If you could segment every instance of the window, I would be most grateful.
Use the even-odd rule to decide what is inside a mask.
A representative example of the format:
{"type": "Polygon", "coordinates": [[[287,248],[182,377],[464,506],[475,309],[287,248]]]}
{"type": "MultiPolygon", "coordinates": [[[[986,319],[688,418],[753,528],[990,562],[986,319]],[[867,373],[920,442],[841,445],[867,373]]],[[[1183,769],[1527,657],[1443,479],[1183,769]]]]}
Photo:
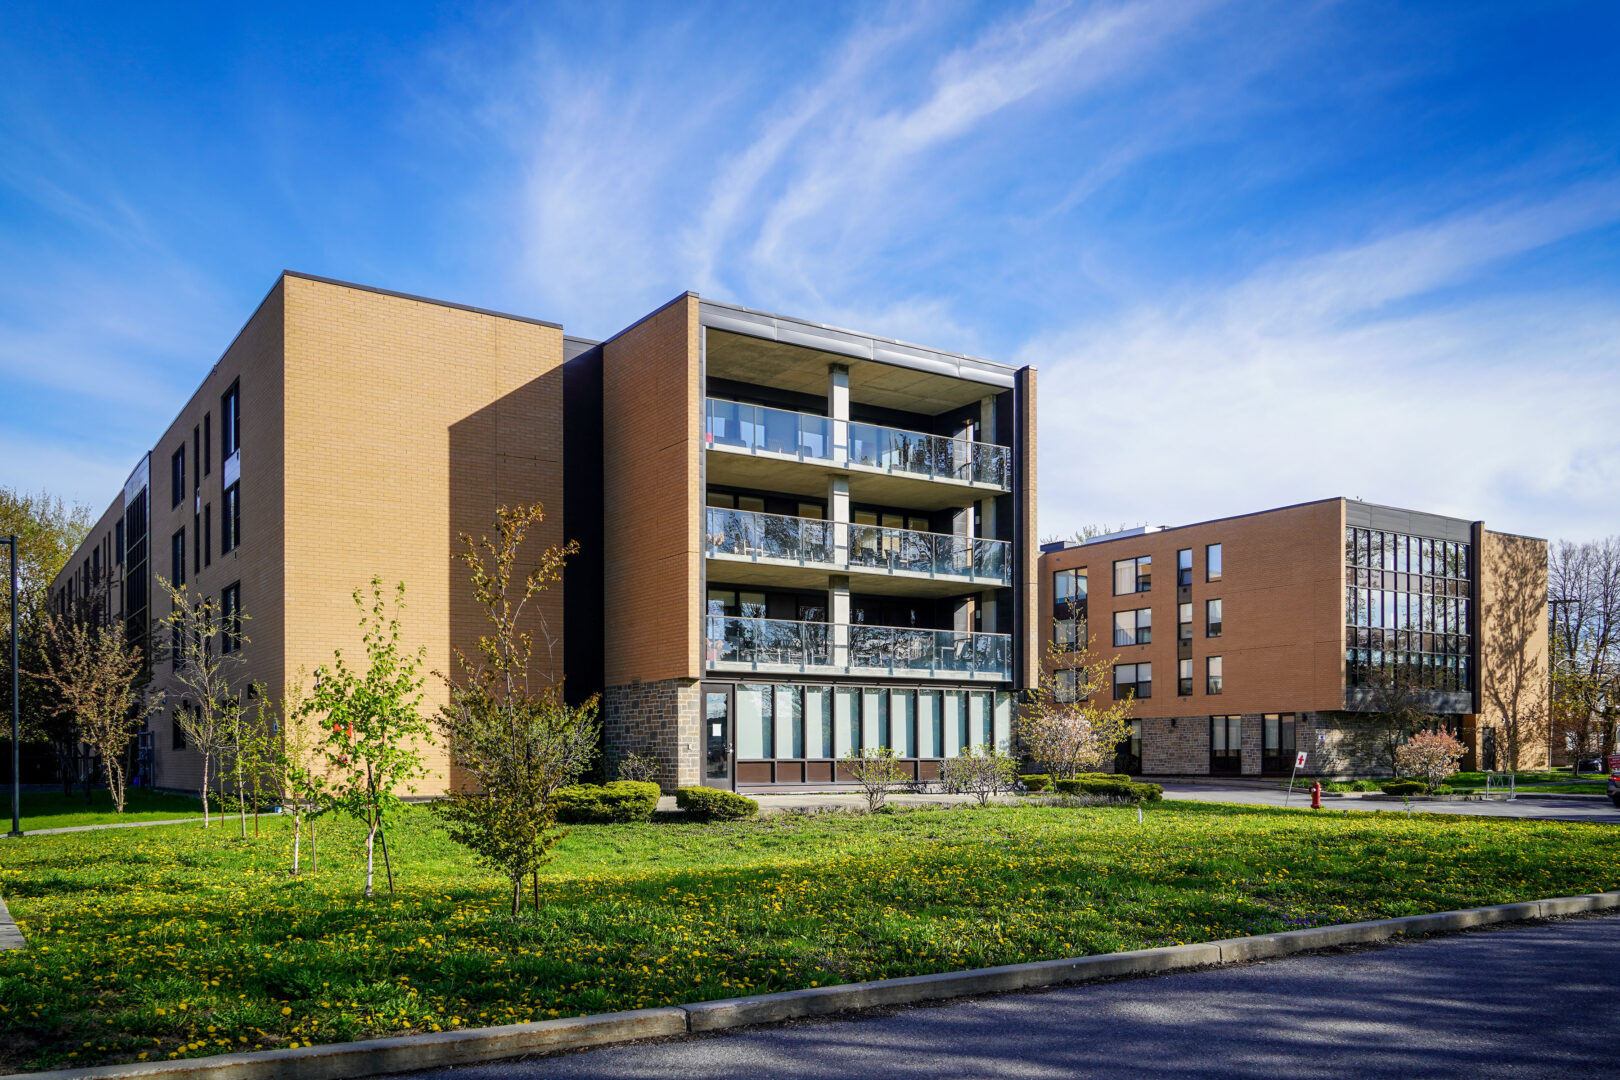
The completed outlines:
{"type": "Polygon", "coordinates": [[[172,722],[171,748],[177,751],[186,749],[186,741],[183,727],[180,718],[180,711],[177,709],[172,722]]]}
{"type": "Polygon", "coordinates": [[[1193,692],[1193,659],[1183,659],[1178,661],[1178,696],[1191,696],[1193,692]]]}
{"type": "Polygon", "coordinates": [[[201,542],[204,567],[211,565],[212,539],[211,503],[203,506],[202,519],[202,538],[201,542]]]}
{"type": "Polygon", "coordinates": [[[221,591],[221,653],[228,653],[238,650],[242,647],[240,588],[240,583],[233,583],[221,591]]]}
{"type": "Polygon", "coordinates": [[[202,424],[202,474],[208,476],[211,472],[212,447],[211,426],[211,413],[205,413],[202,424]]]}
{"type": "Polygon", "coordinates": [[[119,565],[123,564],[125,556],[125,542],[124,521],[120,518],[115,524],[115,562],[119,565]]]}
{"type": "Polygon", "coordinates": [[[1146,699],[1151,697],[1151,663],[1114,665],[1114,696],[1116,700],[1124,700],[1129,698],[1146,699]]]}
{"type": "Polygon", "coordinates": [[[236,453],[240,447],[240,401],[239,382],[235,382],[222,396],[221,401],[222,422],[221,439],[221,456],[222,460],[236,453]]]}
{"type": "Polygon", "coordinates": [[[1192,582],[1192,549],[1180,549],[1177,554],[1177,580],[1178,586],[1190,586],[1192,582]]]}
{"type": "Polygon", "coordinates": [[[1346,626],[1345,676],[1347,688],[1368,688],[1391,678],[1433,691],[1466,692],[1472,688],[1468,661],[1471,655],[1469,544],[1348,527],[1345,534],[1346,570],[1345,618],[1346,626]]]}
{"type": "Polygon", "coordinates": [[[185,529],[181,528],[174,533],[171,539],[171,570],[170,583],[177,588],[185,584],[186,570],[185,529]]]}
{"type": "Polygon", "coordinates": [[[1206,601],[1206,637],[1217,638],[1222,636],[1222,599],[1211,599],[1206,601]]]}
{"type": "Polygon", "coordinates": [[[183,445],[172,454],[171,462],[172,506],[178,506],[181,502],[184,494],[185,482],[185,449],[183,445]]]}
{"type": "Polygon", "coordinates": [[[1151,608],[1141,608],[1132,610],[1116,612],[1114,618],[1114,646],[1141,645],[1151,643],[1151,608]]]}
{"type": "Polygon", "coordinates": [[[1124,595],[1151,591],[1151,557],[1140,557],[1135,559],[1122,560],[1114,562],[1114,595],[1124,595]]]}
{"type": "Polygon", "coordinates": [[[202,472],[201,455],[201,425],[194,425],[192,455],[192,481],[194,489],[199,489],[202,472]]]}
{"type": "Polygon", "coordinates": [[[1295,718],[1293,714],[1265,714],[1262,718],[1262,772],[1277,773],[1288,772],[1292,766],[1295,754],[1295,718]]]}
{"type": "Polygon", "coordinates": [[[1223,678],[1223,661],[1221,656],[1214,656],[1206,658],[1206,693],[1210,695],[1218,695],[1222,694],[1223,678]]]}
{"type": "Polygon", "coordinates": [[[1088,597],[1088,584],[1087,567],[1055,571],[1053,575],[1053,585],[1054,607],[1060,609],[1057,613],[1063,615],[1069,607],[1083,606],[1088,597]]]}
{"type": "Polygon", "coordinates": [[[1222,544],[1217,544],[1206,545],[1206,580],[1212,582],[1222,580],[1222,544]]]}
{"type": "Polygon", "coordinates": [[[193,549],[192,574],[200,573],[202,557],[202,545],[201,514],[194,513],[192,531],[193,549]]]}
{"type": "Polygon", "coordinates": [[[1054,696],[1059,703],[1073,703],[1076,699],[1076,671],[1072,669],[1061,669],[1055,672],[1054,683],[1054,696]]]}
{"type": "Polygon", "coordinates": [[[240,544],[240,487],[239,482],[225,489],[223,497],[221,528],[221,551],[222,555],[233,551],[240,544]]]}
{"type": "Polygon", "coordinates": [[[1178,604],[1178,641],[1190,641],[1193,636],[1193,605],[1189,603],[1178,604]]]}
{"type": "Polygon", "coordinates": [[[1076,619],[1054,619],[1054,644],[1069,649],[1084,646],[1087,635],[1086,621],[1083,617],[1076,619]]]}
{"type": "Polygon", "coordinates": [[[1211,756],[1210,769],[1211,774],[1230,775],[1239,775],[1241,771],[1242,724],[1241,715],[1211,716],[1210,741],[1211,756]]]}

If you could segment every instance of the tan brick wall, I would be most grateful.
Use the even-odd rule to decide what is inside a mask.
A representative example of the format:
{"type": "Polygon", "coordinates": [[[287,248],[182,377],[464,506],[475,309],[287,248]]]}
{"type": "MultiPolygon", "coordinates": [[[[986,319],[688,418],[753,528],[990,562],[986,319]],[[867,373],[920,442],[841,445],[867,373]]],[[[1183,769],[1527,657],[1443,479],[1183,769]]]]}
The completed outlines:
{"type": "Polygon", "coordinates": [[[1044,643],[1051,638],[1052,574],[1058,570],[1084,566],[1088,569],[1090,626],[1097,655],[1123,663],[1150,662],[1153,666],[1153,698],[1137,703],[1136,716],[1143,717],[1335,710],[1343,708],[1343,500],[1334,499],[1077,547],[1041,556],[1037,620],[1044,643]],[[1177,551],[1193,549],[1193,695],[1177,696],[1177,551]],[[1113,647],[1113,613],[1142,607],[1152,609],[1153,639],[1150,645],[1113,647]],[[1113,596],[1113,562],[1146,555],[1153,559],[1151,592],[1113,596]],[[1223,657],[1223,693],[1214,697],[1205,693],[1205,658],[1215,655],[1223,657]],[[1215,598],[1223,600],[1223,636],[1205,638],[1205,601],[1215,598]],[[1206,582],[1205,546],[1223,544],[1223,575],[1219,582],[1206,582]]]}
{"type": "Polygon", "coordinates": [[[633,682],[700,678],[701,652],[699,635],[701,548],[700,432],[702,403],[699,374],[699,306],[696,296],[682,296],[603,345],[605,572],[604,592],[605,684],[615,687],[633,682]]]}
{"type": "Polygon", "coordinates": [[[1547,572],[1547,543],[1543,540],[1478,529],[1479,567],[1478,599],[1480,714],[1474,718],[1476,732],[1495,727],[1498,767],[1539,768],[1549,765],[1549,700],[1547,572]],[[1520,733],[1517,762],[1508,760],[1509,740],[1505,725],[1513,718],[1520,733]]]}

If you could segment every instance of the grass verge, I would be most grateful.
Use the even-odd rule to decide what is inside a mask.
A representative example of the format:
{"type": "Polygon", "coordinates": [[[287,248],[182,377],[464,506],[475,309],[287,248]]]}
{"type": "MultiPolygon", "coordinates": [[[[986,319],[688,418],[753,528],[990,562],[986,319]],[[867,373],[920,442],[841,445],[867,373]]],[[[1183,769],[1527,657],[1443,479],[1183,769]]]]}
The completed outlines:
{"type": "MultiPolygon", "coordinates": [[[[87,803],[82,793],[65,796],[57,792],[24,792],[22,796],[22,827],[24,831],[136,821],[182,819],[202,815],[201,801],[197,798],[183,795],[154,793],[142,790],[132,790],[127,794],[125,811],[122,815],[115,813],[110,795],[105,789],[93,789],[91,801],[87,803]]],[[[10,794],[0,794],[0,813],[9,818],[10,794]]]]}
{"type": "Polygon", "coordinates": [[[0,843],[0,888],[31,942],[29,950],[0,955],[0,1067],[43,1068],[195,1055],[537,1019],[1202,940],[1616,888],[1620,830],[1582,824],[1442,815],[1316,813],[1184,802],[1155,805],[1138,825],[1134,809],[1011,806],[906,812],[875,817],[786,815],[742,823],[578,826],[541,879],[541,911],[509,920],[499,880],[477,868],[413,807],[393,837],[400,892],[361,899],[357,828],[322,824],[322,872],[289,880],[286,821],[271,820],[257,843],[193,826],[69,834],[0,843]]]}

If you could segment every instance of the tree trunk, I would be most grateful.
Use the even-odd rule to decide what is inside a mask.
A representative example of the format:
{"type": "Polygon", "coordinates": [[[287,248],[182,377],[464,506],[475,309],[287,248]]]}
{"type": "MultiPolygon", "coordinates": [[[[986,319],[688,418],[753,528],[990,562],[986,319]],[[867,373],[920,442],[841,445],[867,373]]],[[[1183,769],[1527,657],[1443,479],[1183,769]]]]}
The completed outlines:
{"type": "Polygon", "coordinates": [[[301,817],[300,808],[294,805],[294,848],[291,873],[294,877],[299,875],[299,863],[301,843],[301,817]]]}
{"type": "Polygon", "coordinates": [[[210,818],[208,801],[211,755],[205,752],[203,758],[203,768],[201,782],[201,797],[203,805],[204,829],[209,828],[210,818]]]}
{"type": "Polygon", "coordinates": [[[317,821],[316,816],[312,814],[310,818],[311,861],[312,865],[312,873],[318,874],[318,856],[316,836],[317,821]]]}
{"type": "Polygon", "coordinates": [[[378,817],[378,834],[381,844],[384,861],[389,893],[392,895],[395,891],[394,878],[391,867],[391,862],[385,832],[382,827],[382,818],[379,810],[378,817]]]}
{"type": "Polygon", "coordinates": [[[121,772],[115,759],[110,762],[104,758],[104,772],[110,795],[114,804],[115,813],[120,814],[124,813],[125,798],[121,772]]]}
{"type": "Polygon", "coordinates": [[[540,893],[538,879],[538,871],[537,869],[532,872],[533,882],[533,901],[536,914],[538,915],[540,904],[540,893]]]}
{"type": "Polygon", "coordinates": [[[235,761],[236,783],[236,796],[238,800],[239,814],[239,835],[242,840],[246,840],[246,818],[241,754],[239,745],[235,761]]]}
{"type": "Polygon", "coordinates": [[[366,862],[364,896],[370,899],[373,895],[374,846],[377,829],[376,820],[368,814],[368,830],[366,844],[366,862]]]}
{"type": "Polygon", "coordinates": [[[515,918],[518,914],[520,909],[520,901],[522,880],[520,875],[512,877],[511,916],[515,918]]]}

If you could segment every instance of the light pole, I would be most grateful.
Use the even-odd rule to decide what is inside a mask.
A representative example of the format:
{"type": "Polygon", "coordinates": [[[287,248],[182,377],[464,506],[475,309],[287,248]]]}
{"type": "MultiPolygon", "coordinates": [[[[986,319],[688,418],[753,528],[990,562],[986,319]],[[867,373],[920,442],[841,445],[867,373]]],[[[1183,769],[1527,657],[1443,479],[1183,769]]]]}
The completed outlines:
{"type": "Polygon", "coordinates": [[[11,837],[21,837],[20,818],[20,709],[19,686],[20,682],[17,619],[18,561],[18,537],[13,533],[3,541],[9,548],[10,667],[11,695],[11,739],[13,780],[11,805],[12,815],[11,837]]]}

